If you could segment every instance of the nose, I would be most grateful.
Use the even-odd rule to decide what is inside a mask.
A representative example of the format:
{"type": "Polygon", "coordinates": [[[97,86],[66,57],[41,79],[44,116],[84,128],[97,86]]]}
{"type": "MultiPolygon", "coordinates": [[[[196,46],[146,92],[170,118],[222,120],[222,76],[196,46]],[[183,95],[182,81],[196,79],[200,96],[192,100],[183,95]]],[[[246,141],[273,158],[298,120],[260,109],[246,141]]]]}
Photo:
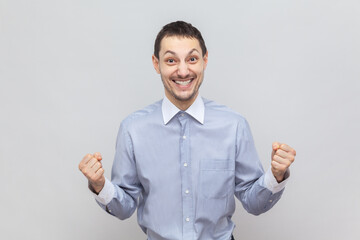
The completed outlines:
{"type": "Polygon", "coordinates": [[[186,78],[189,74],[188,64],[187,66],[186,62],[180,62],[178,66],[178,68],[177,72],[178,76],[182,78],[186,78]]]}

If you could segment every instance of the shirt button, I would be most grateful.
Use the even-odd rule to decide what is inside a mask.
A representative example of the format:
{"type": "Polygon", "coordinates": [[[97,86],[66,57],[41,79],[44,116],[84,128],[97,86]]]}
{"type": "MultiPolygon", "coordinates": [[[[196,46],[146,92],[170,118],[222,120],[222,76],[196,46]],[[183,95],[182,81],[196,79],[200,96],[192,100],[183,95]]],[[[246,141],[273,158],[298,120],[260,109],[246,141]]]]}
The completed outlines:
{"type": "Polygon", "coordinates": [[[184,134],[183,139],[186,139],[186,136],[184,134]]]}
{"type": "Polygon", "coordinates": [[[189,222],[191,220],[187,217],[185,220],[187,221],[185,222],[189,222]]]}
{"type": "Polygon", "coordinates": [[[184,167],[187,167],[189,165],[186,163],[184,163],[184,167]]]}
{"type": "Polygon", "coordinates": [[[189,190],[186,190],[185,193],[188,194],[189,192],[189,190]]]}
{"type": "Polygon", "coordinates": [[[273,200],[270,199],[269,201],[271,204],[273,200]]]}
{"type": "Polygon", "coordinates": [[[184,113],[181,113],[180,116],[183,117],[184,115],[184,113]]]}

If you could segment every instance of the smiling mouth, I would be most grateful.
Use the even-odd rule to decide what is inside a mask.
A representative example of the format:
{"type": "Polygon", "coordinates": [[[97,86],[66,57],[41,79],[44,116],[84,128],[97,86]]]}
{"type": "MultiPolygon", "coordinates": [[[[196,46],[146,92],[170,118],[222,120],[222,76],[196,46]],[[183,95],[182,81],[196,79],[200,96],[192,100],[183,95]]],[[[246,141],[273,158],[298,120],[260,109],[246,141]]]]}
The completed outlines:
{"type": "Polygon", "coordinates": [[[171,80],[174,82],[179,85],[184,86],[186,86],[191,83],[194,79],[195,78],[191,78],[191,79],[185,81],[175,80],[171,80]]]}

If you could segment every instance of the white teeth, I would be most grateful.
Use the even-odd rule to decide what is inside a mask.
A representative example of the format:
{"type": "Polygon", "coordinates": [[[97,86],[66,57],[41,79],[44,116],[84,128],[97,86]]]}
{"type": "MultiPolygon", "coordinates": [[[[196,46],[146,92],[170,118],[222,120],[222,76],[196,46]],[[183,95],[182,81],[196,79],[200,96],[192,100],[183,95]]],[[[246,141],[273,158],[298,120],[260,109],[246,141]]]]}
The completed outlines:
{"type": "Polygon", "coordinates": [[[191,81],[192,80],[187,80],[189,81],[175,81],[176,83],[181,85],[184,86],[188,85],[191,81]]]}

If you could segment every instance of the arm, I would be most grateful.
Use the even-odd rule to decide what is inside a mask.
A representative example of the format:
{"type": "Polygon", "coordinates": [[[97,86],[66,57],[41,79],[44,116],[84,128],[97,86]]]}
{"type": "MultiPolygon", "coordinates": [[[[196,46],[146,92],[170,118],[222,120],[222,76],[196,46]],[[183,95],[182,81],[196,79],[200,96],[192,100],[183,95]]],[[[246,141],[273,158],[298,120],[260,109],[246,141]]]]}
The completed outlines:
{"type": "MultiPolygon", "coordinates": [[[[289,164],[285,167],[277,168],[279,174],[275,176],[272,169],[264,173],[262,166],[257,154],[251,133],[248,123],[245,121],[238,124],[237,141],[235,185],[235,195],[241,202],[244,208],[251,214],[258,215],[267,211],[272,208],[281,196],[289,175],[288,167],[291,165],[289,164]],[[276,176],[280,179],[285,180],[280,183],[276,180],[276,176]]],[[[273,154],[273,158],[276,154],[276,150],[273,154]]]]}
{"type": "Polygon", "coordinates": [[[133,214],[136,209],[138,202],[138,198],[142,189],[142,187],[138,179],[135,159],[133,149],[132,141],[128,132],[126,126],[123,121],[120,127],[117,138],[115,156],[112,168],[112,172],[111,176],[114,189],[114,196],[111,201],[107,204],[102,204],[98,202],[101,207],[111,214],[117,217],[122,220],[128,218],[133,214]]]}
{"type": "Polygon", "coordinates": [[[137,207],[137,200],[141,190],[141,186],[137,178],[136,168],[133,153],[131,140],[129,135],[122,124],[120,127],[117,139],[115,157],[112,170],[112,183],[104,177],[103,171],[100,161],[102,156],[98,153],[93,154],[95,155],[87,154],[79,165],[79,168],[87,178],[89,181],[89,188],[94,192],[96,200],[101,207],[109,213],[121,219],[125,219],[131,216],[137,207]]]}

